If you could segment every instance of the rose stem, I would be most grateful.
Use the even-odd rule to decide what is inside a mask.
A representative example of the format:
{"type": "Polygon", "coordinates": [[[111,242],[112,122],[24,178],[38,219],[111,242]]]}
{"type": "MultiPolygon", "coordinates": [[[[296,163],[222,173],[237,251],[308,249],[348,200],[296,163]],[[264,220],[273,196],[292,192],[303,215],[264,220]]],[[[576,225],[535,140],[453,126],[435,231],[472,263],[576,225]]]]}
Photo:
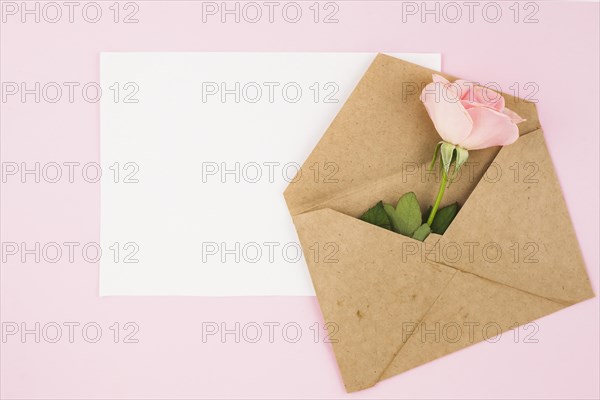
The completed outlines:
{"type": "Polygon", "coordinates": [[[428,225],[431,226],[441,201],[446,188],[447,182],[447,176],[446,172],[444,168],[441,168],[442,172],[442,177],[441,182],[435,203],[429,216],[427,222],[428,225]]]}

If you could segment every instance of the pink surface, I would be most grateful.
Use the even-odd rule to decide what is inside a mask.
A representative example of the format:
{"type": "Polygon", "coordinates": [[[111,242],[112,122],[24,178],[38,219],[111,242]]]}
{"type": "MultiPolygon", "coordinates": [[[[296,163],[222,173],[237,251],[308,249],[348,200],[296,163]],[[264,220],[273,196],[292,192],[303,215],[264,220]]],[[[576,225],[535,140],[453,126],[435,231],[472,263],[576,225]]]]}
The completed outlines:
{"type": "MultiPolygon", "coordinates": [[[[598,297],[537,321],[536,343],[527,343],[523,328],[515,344],[515,334],[504,334],[499,342],[479,344],[376,385],[373,389],[350,395],[345,394],[330,347],[322,338],[316,344],[310,327],[323,321],[315,298],[98,298],[98,264],[82,262],[35,263],[31,257],[24,264],[12,256],[1,268],[1,322],[25,322],[29,328],[54,322],[63,325],[63,336],[56,344],[29,334],[23,344],[18,336],[9,336],[1,346],[1,398],[262,398],[494,398],[517,397],[562,398],[599,398],[599,309],[598,297]],[[214,336],[202,341],[202,322],[226,323],[229,328],[254,322],[263,325],[263,336],[256,344],[229,334],[224,342],[214,336]],[[99,324],[104,334],[97,344],[84,341],[80,328],[89,321],[99,324]],[[288,344],[280,329],[287,322],[296,322],[304,333],[298,342],[288,344]],[[137,323],[139,343],[123,343],[124,323],[137,323]],[[73,343],[69,343],[65,322],[78,322],[73,343]],[[264,323],[280,322],[271,344],[264,323]],[[113,342],[113,322],[120,322],[119,344],[113,342]]],[[[498,23],[488,23],[477,11],[471,24],[465,10],[460,22],[421,22],[418,14],[402,22],[402,2],[339,2],[338,24],[313,23],[308,3],[301,2],[304,13],[300,23],[287,23],[276,13],[274,23],[220,23],[216,17],[202,23],[202,2],[150,2],[138,2],[137,24],[112,23],[111,2],[101,2],[104,17],[97,24],[86,23],[76,11],[74,23],[20,22],[19,17],[7,15],[1,29],[1,82],[98,82],[100,51],[338,51],[442,52],[444,71],[483,82],[495,80],[505,89],[517,82],[523,91],[527,81],[538,84],[539,114],[595,290],[598,294],[599,236],[599,116],[599,4],[538,2],[537,23],[514,23],[510,3],[501,3],[504,14],[498,23]]],[[[78,179],[76,183],[21,183],[15,178],[2,185],[1,242],[99,242],[99,186],[78,179]]],[[[77,97],[73,104],[63,100],[55,104],[11,99],[1,104],[2,162],[98,161],[99,108],[77,97]]],[[[520,21],[532,9],[521,9],[520,21]]]]}

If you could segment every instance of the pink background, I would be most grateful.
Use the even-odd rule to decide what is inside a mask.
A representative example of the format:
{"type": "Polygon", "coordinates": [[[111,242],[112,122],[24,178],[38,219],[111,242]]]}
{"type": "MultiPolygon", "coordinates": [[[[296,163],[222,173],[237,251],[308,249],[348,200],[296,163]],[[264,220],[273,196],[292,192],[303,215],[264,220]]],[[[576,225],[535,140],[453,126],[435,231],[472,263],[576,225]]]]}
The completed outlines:
{"type": "MultiPolygon", "coordinates": [[[[13,256],[1,268],[1,321],[35,323],[96,322],[104,329],[99,343],[86,343],[79,333],[72,344],[64,337],[57,343],[35,342],[32,336],[23,344],[16,335],[1,344],[1,398],[201,398],[205,397],[298,398],[494,398],[517,397],[564,398],[599,398],[599,308],[598,297],[537,321],[537,343],[523,343],[524,330],[516,344],[512,334],[505,334],[499,342],[479,344],[381,383],[374,388],[350,395],[345,394],[329,343],[314,343],[310,326],[323,321],[315,298],[98,298],[98,265],[86,263],[22,263],[13,256]],[[224,344],[215,337],[202,344],[202,322],[233,323],[297,322],[304,332],[299,343],[287,343],[279,333],[271,344],[264,338],[258,343],[235,343],[231,336],[224,344]],[[138,344],[113,343],[109,325],[131,321],[139,325],[138,344]]],[[[497,81],[505,88],[516,82],[538,84],[539,113],[594,288],[598,294],[599,146],[599,4],[539,2],[538,23],[514,23],[507,3],[501,3],[506,16],[496,24],[488,23],[476,12],[474,22],[422,22],[415,16],[402,23],[402,4],[387,1],[339,2],[338,24],[316,24],[307,16],[295,25],[278,18],[274,23],[219,23],[215,17],[202,24],[201,2],[149,2],[139,2],[138,24],[114,24],[108,14],[98,24],[85,23],[77,13],[75,23],[23,23],[11,16],[1,29],[1,80],[19,82],[99,81],[99,51],[343,51],[442,52],[444,71],[482,82],[497,81]]],[[[99,161],[99,108],[78,98],[75,103],[21,103],[13,98],[2,105],[2,162],[99,161]]],[[[2,242],[99,241],[99,186],[79,181],[75,184],[21,183],[15,178],[2,186],[2,242]]],[[[112,2],[100,2],[105,13],[112,2]]],[[[301,3],[306,12],[310,3],[301,3]]]]}

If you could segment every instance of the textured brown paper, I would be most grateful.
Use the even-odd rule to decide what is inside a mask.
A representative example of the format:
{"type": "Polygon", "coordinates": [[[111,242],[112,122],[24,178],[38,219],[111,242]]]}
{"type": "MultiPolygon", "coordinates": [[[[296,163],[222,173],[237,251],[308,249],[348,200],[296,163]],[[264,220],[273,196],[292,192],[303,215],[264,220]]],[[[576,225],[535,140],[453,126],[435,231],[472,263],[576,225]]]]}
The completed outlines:
{"type": "Polygon", "coordinates": [[[423,243],[361,221],[357,217],[379,200],[394,204],[401,194],[415,192],[423,208],[434,201],[440,177],[426,170],[439,137],[419,98],[422,87],[431,81],[432,70],[380,54],[376,58],[303,166],[296,179],[285,191],[285,197],[302,245],[325,321],[336,327],[333,348],[347,392],[368,388],[382,380],[496,335],[594,296],[575,235],[544,139],[534,104],[504,94],[506,106],[528,120],[519,125],[521,139],[509,146],[472,152],[462,174],[445,193],[443,205],[458,201],[463,208],[443,236],[431,234],[423,243]]]}

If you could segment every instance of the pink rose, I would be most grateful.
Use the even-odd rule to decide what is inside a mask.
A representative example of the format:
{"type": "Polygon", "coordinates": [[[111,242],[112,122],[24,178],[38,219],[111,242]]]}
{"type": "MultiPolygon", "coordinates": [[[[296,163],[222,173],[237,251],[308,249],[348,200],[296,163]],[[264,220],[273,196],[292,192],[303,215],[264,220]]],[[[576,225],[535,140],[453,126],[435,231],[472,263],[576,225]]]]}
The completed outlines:
{"type": "Polygon", "coordinates": [[[433,81],[424,88],[421,94],[421,99],[440,136],[444,141],[467,150],[475,150],[495,146],[501,146],[511,144],[519,138],[517,124],[524,121],[519,115],[505,107],[505,102],[503,97],[493,90],[461,80],[451,83],[442,76],[434,74],[433,81]]]}

